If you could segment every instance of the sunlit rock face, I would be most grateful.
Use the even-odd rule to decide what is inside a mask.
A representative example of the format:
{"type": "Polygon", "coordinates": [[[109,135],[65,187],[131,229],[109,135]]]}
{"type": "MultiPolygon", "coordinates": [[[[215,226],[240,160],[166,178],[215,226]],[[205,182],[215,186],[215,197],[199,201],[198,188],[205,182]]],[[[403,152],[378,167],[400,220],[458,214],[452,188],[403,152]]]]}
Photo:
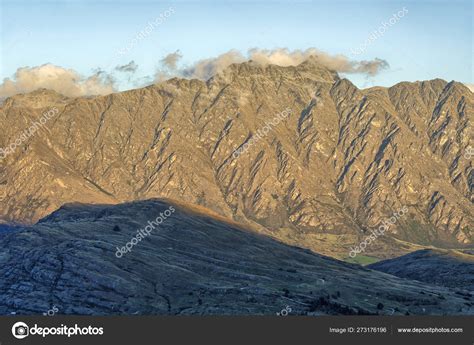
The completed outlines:
{"type": "Polygon", "coordinates": [[[0,218],[2,222],[33,223],[69,202],[113,204],[156,197],[165,197],[203,206],[290,244],[295,244],[337,257],[347,256],[350,246],[358,243],[381,224],[403,209],[408,209],[366,252],[379,257],[389,257],[410,251],[397,240],[424,245],[458,247],[472,244],[474,223],[472,157],[469,153],[472,144],[473,93],[461,83],[438,80],[410,83],[404,82],[389,88],[379,87],[361,90],[314,60],[309,60],[298,66],[280,67],[273,65],[262,66],[251,62],[232,65],[208,81],[173,79],[145,88],[103,96],[84,98],[68,98],[52,91],[42,90],[6,99],[0,109],[0,148],[10,148],[9,153],[0,162],[0,218]],[[24,141],[17,138],[52,107],[59,110],[24,141]]]}

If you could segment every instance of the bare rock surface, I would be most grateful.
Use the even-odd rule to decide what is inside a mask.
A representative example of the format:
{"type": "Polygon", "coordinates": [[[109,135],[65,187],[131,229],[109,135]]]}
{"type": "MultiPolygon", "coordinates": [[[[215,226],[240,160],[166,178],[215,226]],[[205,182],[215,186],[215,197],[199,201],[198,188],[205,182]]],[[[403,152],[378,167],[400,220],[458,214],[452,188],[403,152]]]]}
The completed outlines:
{"type": "Polygon", "coordinates": [[[290,310],[290,315],[326,315],[381,314],[386,315],[439,314],[474,314],[473,296],[457,294],[455,290],[397,277],[316,254],[308,250],[284,244],[205,209],[165,200],[156,199],[116,205],[67,204],[35,225],[22,228],[0,236],[0,314],[41,314],[55,308],[59,314],[104,315],[145,314],[188,315],[273,315],[290,310]],[[117,248],[123,246],[152,220],[173,207],[174,211],[154,230],[120,258],[115,255],[117,248]]]}
{"type": "Polygon", "coordinates": [[[406,81],[389,88],[378,87],[362,90],[311,59],[296,67],[260,66],[251,62],[233,65],[206,82],[196,80],[174,79],[144,88],[105,96],[70,99],[46,89],[8,98],[0,108],[0,147],[7,147],[44,112],[54,107],[60,111],[31,137],[0,162],[0,222],[32,224],[68,202],[114,204],[157,197],[165,197],[203,206],[290,244],[294,244],[336,257],[347,257],[351,245],[357,244],[395,212],[407,207],[409,212],[395,223],[387,233],[367,249],[368,254],[381,258],[388,258],[406,253],[414,248],[400,248],[399,242],[446,247],[472,247],[474,222],[472,157],[466,154],[472,142],[473,93],[461,83],[436,80],[410,83],[406,81]],[[262,129],[286,109],[291,113],[262,135],[262,129]]]}

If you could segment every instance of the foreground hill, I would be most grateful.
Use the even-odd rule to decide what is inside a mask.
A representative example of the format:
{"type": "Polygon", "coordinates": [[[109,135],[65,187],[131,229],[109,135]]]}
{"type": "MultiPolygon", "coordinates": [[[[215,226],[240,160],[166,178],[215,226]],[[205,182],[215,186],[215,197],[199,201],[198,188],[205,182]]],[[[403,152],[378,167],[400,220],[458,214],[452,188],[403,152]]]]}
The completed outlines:
{"type": "Polygon", "coordinates": [[[382,261],[369,265],[370,268],[381,271],[400,277],[412,279],[432,284],[468,290],[474,293],[474,255],[464,253],[450,250],[433,250],[427,249],[414,252],[401,257],[382,261]]]}
{"type": "Polygon", "coordinates": [[[75,204],[67,205],[42,220],[39,224],[0,236],[0,314],[40,314],[56,308],[60,314],[161,314],[174,315],[193,314],[272,315],[290,309],[292,315],[356,314],[474,314],[474,298],[457,294],[454,290],[400,278],[336,260],[278,242],[201,208],[190,207],[163,200],[150,200],[112,206],[75,204]],[[160,225],[139,241],[131,239],[146,230],[149,221],[161,221],[160,225]],[[130,252],[117,252],[117,248],[125,246],[129,242],[130,252]]]}
{"type": "Polygon", "coordinates": [[[295,67],[263,66],[250,62],[232,65],[209,81],[175,79],[145,88],[99,97],[70,99],[45,89],[7,99],[0,109],[0,147],[7,147],[47,111],[56,106],[57,112],[32,137],[23,142],[0,163],[0,221],[33,223],[68,202],[113,203],[159,197],[166,197],[208,207],[222,215],[254,227],[281,240],[338,257],[347,257],[351,246],[361,241],[374,229],[404,208],[408,210],[386,233],[366,249],[366,253],[384,259],[410,250],[400,249],[391,238],[416,244],[455,247],[472,246],[474,223],[472,159],[466,153],[471,143],[474,96],[464,84],[439,80],[410,83],[404,82],[391,87],[360,90],[349,81],[311,59],[295,67]]]}

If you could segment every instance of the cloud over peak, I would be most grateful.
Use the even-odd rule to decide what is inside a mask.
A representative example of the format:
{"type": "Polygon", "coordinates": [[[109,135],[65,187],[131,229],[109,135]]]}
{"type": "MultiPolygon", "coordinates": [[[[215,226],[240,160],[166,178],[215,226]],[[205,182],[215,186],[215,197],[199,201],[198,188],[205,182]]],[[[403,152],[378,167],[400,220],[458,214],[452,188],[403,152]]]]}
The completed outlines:
{"type": "Polygon", "coordinates": [[[166,55],[160,62],[164,67],[173,70],[175,70],[177,67],[178,62],[182,57],[182,56],[178,49],[176,52],[166,55]]]}
{"type": "Polygon", "coordinates": [[[133,60],[128,63],[128,64],[116,66],[115,69],[115,70],[119,72],[130,73],[134,73],[138,70],[138,66],[133,60]]]}
{"type": "Polygon", "coordinates": [[[311,57],[317,62],[332,70],[343,73],[359,73],[373,76],[389,66],[385,60],[377,59],[366,61],[360,61],[352,60],[343,55],[333,55],[314,48],[309,48],[305,50],[291,50],[284,48],[280,48],[271,50],[255,48],[244,54],[237,50],[231,50],[217,56],[197,61],[189,65],[182,66],[180,62],[183,56],[179,50],[167,55],[159,61],[159,67],[154,76],[137,76],[138,66],[133,60],[126,64],[117,66],[108,72],[98,68],[91,76],[84,76],[72,69],[65,68],[48,63],[40,66],[19,68],[11,78],[5,78],[0,85],[0,99],[20,93],[27,93],[42,88],[54,90],[66,96],[73,97],[109,94],[118,91],[117,84],[123,83],[129,87],[134,84],[140,86],[149,85],[154,77],[154,82],[160,82],[174,77],[193,78],[206,80],[219,73],[232,64],[252,61],[263,66],[271,64],[285,67],[299,65],[311,57]]]}
{"type": "Polygon", "coordinates": [[[252,60],[257,63],[263,65],[273,64],[280,66],[295,66],[300,64],[312,56],[322,65],[332,70],[343,73],[359,73],[373,76],[389,66],[387,61],[377,58],[370,61],[359,61],[351,60],[344,55],[332,55],[315,48],[309,48],[305,50],[295,50],[291,51],[286,48],[279,48],[270,50],[254,48],[248,51],[245,55],[236,50],[231,50],[216,57],[200,60],[189,66],[178,69],[177,65],[178,60],[183,56],[171,54],[161,61],[162,68],[157,72],[157,81],[169,75],[206,80],[218,73],[222,72],[225,68],[234,63],[240,63],[252,60]],[[167,63],[168,59],[173,63],[167,63]]]}
{"type": "Polygon", "coordinates": [[[72,69],[68,69],[48,63],[40,66],[32,67],[24,67],[18,68],[13,77],[4,79],[0,86],[0,97],[6,97],[21,93],[27,93],[42,88],[50,89],[58,92],[66,96],[74,97],[90,95],[99,95],[108,94],[116,91],[112,78],[103,71],[99,70],[89,77],[84,77],[72,69]]]}

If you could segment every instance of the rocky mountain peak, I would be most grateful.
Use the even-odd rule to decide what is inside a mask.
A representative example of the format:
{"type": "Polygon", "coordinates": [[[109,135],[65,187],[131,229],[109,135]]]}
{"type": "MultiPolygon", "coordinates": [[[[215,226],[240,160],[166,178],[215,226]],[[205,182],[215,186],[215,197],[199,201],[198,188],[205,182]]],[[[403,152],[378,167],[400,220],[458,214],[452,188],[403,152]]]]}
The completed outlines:
{"type": "Polygon", "coordinates": [[[337,72],[330,70],[318,61],[317,57],[311,55],[307,60],[296,66],[282,66],[271,64],[262,64],[252,60],[241,63],[235,63],[230,65],[212,79],[220,80],[224,79],[227,81],[232,80],[236,80],[240,78],[267,78],[275,80],[282,78],[300,81],[304,79],[315,81],[330,83],[331,84],[340,79],[337,72]]]}
{"type": "Polygon", "coordinates": [[[31,123],[33,106],[48,107],[63,104],[58,115],[0,162],[0,221],[33,223],[69,202],[109,204],[158,197],[164,197],[204,206],[223,216],[231,218],[286,242],[338,257],[347,257],[351,245],[359,243],[370,230],[406,206],[408,213],[393,224],[388,232],[366,251],[372,255],[386,257],[404,253],[398,244],[400,240],[418,245],[469,246],[474,241],[473,174],[472,161],[465,153],[472,137],[473,94],[462,85],[438,80],[398,84],[392,87],[361,90],[312,58],[297,66],[262,65],[251,61],[232,65],[206,82],[177,78],[145,88],[99,97],[68,99],[45,90],[13,97],[0,108],[0,148],[11,144],[31,123]]]}
{"type": "Polygon", "coordinates": [[[43,108],[57,104],[63,104],[68,102],[69,98],[53,90],[43,88],[27,93],[14,95],[5,99],[3,105],[6,107],[18,107],[39,108],[43,108]]]}

